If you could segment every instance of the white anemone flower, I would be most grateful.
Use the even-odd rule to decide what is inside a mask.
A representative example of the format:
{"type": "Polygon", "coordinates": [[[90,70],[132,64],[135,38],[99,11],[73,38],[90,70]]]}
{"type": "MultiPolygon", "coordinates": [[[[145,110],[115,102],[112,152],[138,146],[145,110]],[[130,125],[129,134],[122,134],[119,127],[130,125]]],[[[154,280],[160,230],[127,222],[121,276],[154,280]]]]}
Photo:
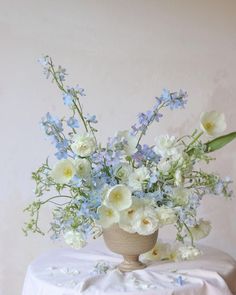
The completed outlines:
{"type": "Polygon", "coordinates": [[[103,228],[107,228],[114,224],[119,222],[119,212],[111,208],[106,207],[106,206],[103,205],[99,207],[97,211],[99,216],[98,224],[102,226],[103,228]]]}
{"type": "Polygon", "coordinates": [[[121,131],[117,132],[116,137],[121,140],[124,140],[126,144],[124,146],[124,150],[125,154],[129,156],[133,154],[137,151],[137,142],[138,140],[136,136],[130,134],[128,130],[123,130],[125,131],[121,131]]]}
{"type": "Polygon", "coordinates": [[[76,171],[74,166],[72,162],[68,159],[63,159],[65,160],[60,160],[60,161],[56,163],[52,170],[51,175],[53,179],[54,179],[56,183],[65,184],[69,182],[73,177],[74,176],[76,171]]]}
{"type": "Polygon", "coordinates": [[[141,167],[136,169],[135,169],[133,173],[130,174],[129,181],[129,185],[133,190],[137,190],[138,191],[142,190],[142,185],[143,187],[144,182],[150,178],[150,175],[148,169],[145,167],[141,167]]]}
{"type": "Polygon", "coordinates": [[[71,146],[72,149],[75,154],[80,156],[83,157],[87,157],[89,156],[95,151],[96,147],[96,143],[94,137],[90,133],[86,133],[84,134],[75,136],[73,140],[74,141],[71,146]]]}
{"type": "Polygon", "coordinates": [[[159,220],[161,225],[164,226],[164,225],[173,224],[177,221],[177,217],[174,209],[162,206],[157,208],[157,216],[159,220]]]}
{"type": "Polygon", "coordinates": [[[136,216],[141,208],[144,206],[144,202],[138,198],[136,197],[132,197],[132,205],[127,209],[120,212],[120,216],[119,225],[122,229],[130,233],[134,233],[135,231],[134,227],[133,229],[133,224],[137,217],[136,216]]]}
{"type": "Polygon", "coordinates": [[[206,220],[200,219],[198,224],[193,227],[189,227],[190,233],[191,231],[192,236],[195,241],[202,239],[209,235],[210,232],[212,227],[210,222],[206,220]]]}
{"type": "Polygon", "coordinates": [[[118,184],[110,188],[107,193],[104,202],[106,206],[115,209],[113,210],[121,211],[126,209],[130,207],[132,203],[132,195],[130,190],[127,186],[122,184],[118,184]]]}
{"type": "Polygon", "coordinates": [[[210,111],[212,112],[208,112],[202,113],[202,114],[200,118],[200,125],[202,130],[210,136],[215,136],[221,133],[226,129],[227,125],[226,126],[225,116],[223,113],[219,113],[215,111],[210,111]]]}
{"type": "Polygon", "coordinates": [[[78,249],[84,247],[86,245],[86,241],[84,235],[81,233],[76,231],[70,230],[71,231],[66,231],[63,236],[65,241],[65,243],[74,248],[78,249]]]}
{"type": "Polygon", "coordinates": [[[74,161],[74,165],[76,170],[77,175],[81,178],[85,178],[85,179],[89,177],[91,170],[91,165],[89,161],[90,160],[88,160],[84,158],[83,159],[79,158],[74,161]]]}
{"type": "Polygon", "coordinates": [[[146,209],[140,209],[136,212],[135,217],[135,219],[133,223],[133,228],[134,232],[136,232],[141,235],[149,235],[154,233],[159,227],[160,226],[158,218],[154,209],[148,208],[144,208],[146,209]]]}

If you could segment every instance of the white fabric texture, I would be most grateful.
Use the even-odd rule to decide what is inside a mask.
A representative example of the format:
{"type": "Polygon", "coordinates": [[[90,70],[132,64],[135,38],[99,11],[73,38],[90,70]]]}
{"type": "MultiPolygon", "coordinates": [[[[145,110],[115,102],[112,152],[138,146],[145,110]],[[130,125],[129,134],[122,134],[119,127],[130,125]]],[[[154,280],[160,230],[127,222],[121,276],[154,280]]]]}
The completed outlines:
{"type": "Polygon", "coordinates": [[[129,273],[122,273],[115,268],[118,263],[121,262],[121,257],[109,251],[100,240],[92,243],[87,247],[81,250],[65,249],[52,250],[35,260],[28,268],[26,276],[22,295],[76,295],[80,294],[89,295],[100,295],[105,294],[114,295],[123,294],[136,295],[140,294],[147,295],[194,295],[198,294],[205,295],[229,295],[236,294],[236,262],[227,254],[221,251],[207,247],[202,247],[203,255],[192,261],[178,262],[150,262],[146,269],[134,271],[129,273]]]}

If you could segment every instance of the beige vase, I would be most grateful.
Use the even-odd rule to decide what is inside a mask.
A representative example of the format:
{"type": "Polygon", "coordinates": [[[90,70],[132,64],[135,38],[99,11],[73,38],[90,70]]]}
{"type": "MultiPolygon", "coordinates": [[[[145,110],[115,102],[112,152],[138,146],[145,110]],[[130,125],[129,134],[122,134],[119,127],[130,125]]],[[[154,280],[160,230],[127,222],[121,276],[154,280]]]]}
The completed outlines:
{"type": "Polygon", "coordinates": [[[156,242],[158,234],[158,231],[157,231],[150,235],[140,235],[136,233],[129,233],[123,230],[116,224],[110,227],[103,230],[103,234],[104,240],[108,248],[113,252],[120,254],[124,257],[124,261],[118,265],[119,270],[126,272],[145,268],[146,266],[145,264],[139,261],[139,255],[143,253],[147,252],[153,248],[156,242]]]}

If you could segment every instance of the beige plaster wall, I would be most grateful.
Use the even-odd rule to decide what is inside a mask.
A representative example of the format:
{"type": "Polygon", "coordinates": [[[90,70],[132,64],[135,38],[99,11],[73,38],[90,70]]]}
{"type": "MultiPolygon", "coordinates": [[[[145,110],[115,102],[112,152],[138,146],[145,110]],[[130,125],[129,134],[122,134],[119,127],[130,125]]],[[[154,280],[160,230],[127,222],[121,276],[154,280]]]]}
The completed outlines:
{"type": "MultiPolygon", "coordinates": [[[[36,60],[42,53],[48,53],[59,63],[67,67],[71,84],[78,82],[88,91],[84,104],[92,113],[96,113],[99,120],[100,138],[103,142],[118,129],[127,129],[135,120],[135,115],[140,111],[148,109],[153,104],[153,97],[159,94],[164,86],[173,90],[183,88],[189,91],[189,102],[185,111],[169,112],[159,125],[155,125],[147,136],[148,143],[156,135],[168,132],[178,134],[189,132],[198,125],[199,116],[202,111],[215,109],[226,113],[228,124],[228,132],[236,128],[236,74],[236,1],[224,0],[204,0],[197,1],[187,0],[59,0],[7,0],[0,0],[0,152],[1,157],[0,224],[0,295],[20,295],[26,267],[32,259],[50,247],[60,247],[47,239],[36,236],[25,238],[20,230],[25,218],[21,210],[33,197],[33,184],[30,179],[30,174],[45,158],[52,150],[49,142],[45,141],[38,124],[41,117],[48,111],[59,115],[67,111],[56,88],[43,78],[41,69],[36,60]]],[[[225,202],[218,198],[214,199],[209,196],[204,202],[201,212],[211,219],[213,226],[212,234],[203,243],[218,247],[228,252],[236,258],[236,200],[225,202]]],[[[218,153],[218,159],[210,168],[236,179],[236,142],[218,153]]],[[[160,235],[164,238],[171,236],[171,231],[163,230],[160,235]]],[[[45,210],[42,223],[46,225],[49,211],[45,210]]]]}

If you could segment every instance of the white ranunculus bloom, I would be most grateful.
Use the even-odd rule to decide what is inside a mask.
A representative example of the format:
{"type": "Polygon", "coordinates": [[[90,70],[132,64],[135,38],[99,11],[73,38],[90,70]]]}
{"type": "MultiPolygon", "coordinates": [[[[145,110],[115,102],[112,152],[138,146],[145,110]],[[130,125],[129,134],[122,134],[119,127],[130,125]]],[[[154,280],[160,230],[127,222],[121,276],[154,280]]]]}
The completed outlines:
{"type": "Polygon", "coordinates": [[[136,232],[141,235],[149,235],[155,232],[159,227],[160,226],[158,218],[154,209],[150,208],[143,208],[145,209],[140,208],[136,213],[135,215],[135,219],[133,222],[133,228],[134,232],[136,232]]]}
{"type": "Polygon", "coordinates": [[[65,241],[65,243],[74,248],[78,248],[77,249],[84,247],[86,245],[86,241],[84,235],[82,233],[75,231],[72,230],[65,232],[63,236],[65,241]]]}
{"type": "Polygon", "coordinates": [[[102,226],[103,228],[107,228],[114,224],[119,222],[119,212],[111,208],[109,208],[103,205],[98,208],[98,213],[99,217],[98,224],[102,226]]]}
{"type": "Polygon", "coordinates": [[[121,180],[122,183],[127,183],[130,175],[132,171],[132,170],[131,166],[127,163],[122,163],[116,167],[115,172],[114,170],[114,175],[121,180]]]}
{"type": "Polygon", "coordinates": [[[119,225],[122,229],[130,233],[134,233],[135,231],[134,227],[133,229],[133,224],[136,219],[136,216],[139,210],[144,206],[144,202],[140,199],[136,197],[132,197],[132,205],[127,209],[120,212],[120,216],[119,225]]]}
{"type": "Polygon", "coordinates": [[[178,187],[174,189],[173,188],[173,192],[172,199],[174,202],[176,206],[183,206],[187,204],[188,202],[190,191],[187,189],[183,187],[178,187]]]}
{"type": "Polygon", "coordinates": [[[104,203],[107,207],[113,208],[114,210],[121,211],[126,209],[130,207],[132,203],[132,195],[130,190],[127,186],[122,184],[118,184],[110,188],[107,193],[105,198],[104,203]]]}
{"type": "Polygon", "coordinates": [[[79,158],[74,161],[74,165],[76,170],[77,175],[81,178],[88,178],[90,174],[91,170],[91,165],[90,163],[87,159],[83,159],[79,158]]]}
{"type": "Polygon", "coordinates": [[[87,157],[89,156],[95,151],[96,147],[96,143],[94,137],[89,133],[84,133],[86,134],[74,136],[73,142],[74,141],[71,146],[72,149],[75,154],[80,156],[83,157],[87,157]]]}
{"type": "Polygon", "coordinates": [[[212,227],[211,226],[210,222],[202,219],[201,218],[199,222],[196,226],[192,227],[189,228],[190,231],[194,240],[199,240],[204,238],[209,235],[210,232],[212,227]]]}
{"type": "Polygon", "coordinates": [[[74,166],[72,162],[68,159],[63,159],[65,160],[60,160],[60,161],[56,163],[52,170],[51,175],[53,179],[54,179],[56,183],[64,184],[69,182],[73,177],[74,176],[76,171],[74,166]]]}
{"type": "Polygon", "coordinates": [[[225,130],[227,126],[225,120],[225,116],[223,113],[219,113],[215,111],[210,111],[212,112],[208,112],[202,113],[202,114],[200,118],[200,123],[201,129],[209,135],[211,136],[215,136],[221,133],[225,130]]]}
{"type": "Polygon", "coordinates": [[[157,208],[157,216],[159,220],[161,225],[164,226],[164,225],[173,224],[177,221],[177,217],[174,209],[162,206],[157,208]]]}
{"type": "Polygon", "coordinates": [[[124,147],[125,154],[129,156],[133,154],[137,151],[136,145],[138,140],[136,136],[130,134],[128,130],[123,130],[125,131],[121,131],[117,132],[116,137],[121,140],[124,140],[126,143],[124,147]]]}
{"type": "Polygon", "coordinates": [[[195,258],[201,254],[201,251],[195,247],[191,246],[182,246],[177,249],[175,257],[175,260],[190,260],[195,258]]]}
{"type": "Polygon", "coordinates": [[[141,167],[136,169],[131,173],[129,179],[129,185],[133,190],[137,190],[138,191],[142,190],[142,186],[144,183],[146,179],[147,181],[150,176],[148,169],[145,167],[141,167]]]}
{"type": "Polygon", "coordinates": [[[155,140],[155,144],[154,151],[158,154],[165,158],[167,158],[174,155],[179,154],[183,148],[177,142],[177,141],[176,137],[167,135],[160,135],[162,136],[158,136],[155,140]]]}
{"type": "Polygon", "coordinates": [[[158,260],[170,260],[172,257],[171,253],[172,251],[170,244],[161,242],[162,241],[158,241],[152,250],[151,250],[147,252],[142,255],[143,258],[146,259],[153,261],[158,260]]]}

